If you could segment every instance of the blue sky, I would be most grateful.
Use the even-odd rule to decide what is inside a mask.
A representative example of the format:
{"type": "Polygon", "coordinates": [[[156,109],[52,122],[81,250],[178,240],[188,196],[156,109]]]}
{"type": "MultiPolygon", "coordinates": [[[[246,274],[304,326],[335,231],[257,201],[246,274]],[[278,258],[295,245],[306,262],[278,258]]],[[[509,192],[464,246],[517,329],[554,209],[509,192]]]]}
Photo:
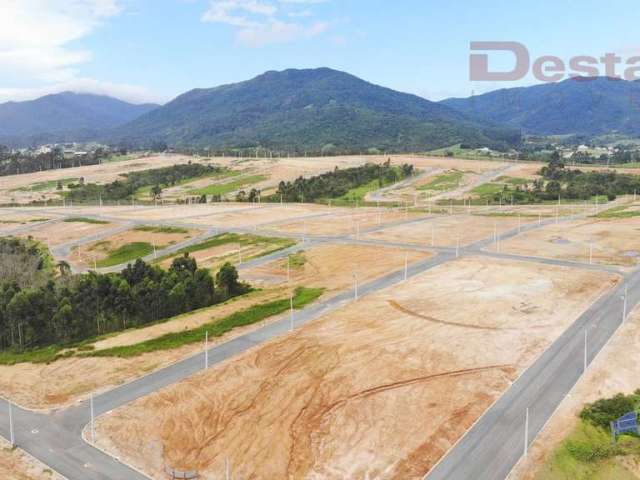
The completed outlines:
{"type": "MultiPolygon", "coordinates": [[[[2,0],[0,7],[0,101],[26,99],[61,90],[90,91],[109,94],[133,101],[167,101],[186,90],[245,80],[268,70],[326,66],[347,71],[374,83],[417,94],[435,100],[451,96],[466,96],[498,88],[537,83],[531,76],[515,83],[469,82],[469,42],[474,41],[518,41],[527,46],[533,58],[549,54],[565,59],[578,55],[600,56],[611,51],[625,58],[640,54],[640,43],[633,40],[640,15],[635,1],[518,1],[362,0],[2,0]]],[[[508,55],[492,54],[491,67],[509,68],[510,62],[508,55]]]]}

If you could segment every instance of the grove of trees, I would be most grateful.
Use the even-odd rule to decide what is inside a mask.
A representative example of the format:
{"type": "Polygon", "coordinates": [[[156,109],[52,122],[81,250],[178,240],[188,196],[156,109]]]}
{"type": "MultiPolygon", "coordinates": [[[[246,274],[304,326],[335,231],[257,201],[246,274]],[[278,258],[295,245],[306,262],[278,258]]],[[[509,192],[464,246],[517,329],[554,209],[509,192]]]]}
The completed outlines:
{"type": "Polygon", "coordinates": [[[350,190],[367,184],[378,179],[380,187],[394,183],[413,174],[414,169],[413,165],[405,164],[399,167],[391,166],[389,160],[382,164],[366,164],[362,166],[344,169],[336,167],[333,171],[309,178],[299,177],[293,182],[287,182],[281,181],[276,192],[269,200],[274,201],[279,201],[281,197],[285,202],[311,202],[323,199],[337,198],[344,195],[350,190]]]}
{"type": "Polygon", "coordinates": [[[120,273],[101,274],[94,272],[72,275],[67,267],[61,263],[59,275],[42,260],[43,252],[26,245],[24,240],[0,239],[0,272],[4,274],[0,278],[0,351],[9,349],[19,351],[52,345],[65,345],[103,334],[146,324],[211,305],[248,291],[249,287],[239,282],[235,267],[225,263],[214,280],[207,269],[198,268],[196,260],[186,254],[175,259],[168,271],[148,264],[141,260],[129,265],[120,273]],[[35,259],[28,264],[29,271],[17,273],[11,267],[15,262],[28,257],[35,259]],[[30,274],[32,278],[24,278],[30,274]]]}

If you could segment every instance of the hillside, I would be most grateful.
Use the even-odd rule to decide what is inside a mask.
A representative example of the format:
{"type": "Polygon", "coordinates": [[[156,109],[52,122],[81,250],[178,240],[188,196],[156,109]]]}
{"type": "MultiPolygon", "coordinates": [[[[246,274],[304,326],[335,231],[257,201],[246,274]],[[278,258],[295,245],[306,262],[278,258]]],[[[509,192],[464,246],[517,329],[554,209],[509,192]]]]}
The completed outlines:
{"type": "Polygon", "coordinates": [[[30,101],[0,103],[0,142],[18,146],[41,143],[67,141],[80,141],[93,139],[106,130],[126,123],[154,109],[158,105],[148,104],[136,105],[106,96],[65,92],[49,95],[30,101]]]}
{"type": "Polygon", "coordinates": [[[302,152],[339,151],[360,151],[372,148],[389,151],[419,151],[459,143],[493,146],[500,149],[519,141],[519,132],[482,126],[453,109],[418,97],[371,84],[349,74],[325,68],[309,70],[270,71],[249,81],[207,89],[198,89],[187,92],[166,105],[144,115],[114,132],[110,137],[110,141],[127,143],[137,146],[160,142],[173,146],[196,146],[223,149],[264,147],[270,149],[302,152]]]}
{"type": "Polygon", "coordinates": [[[577,134],[592,136],[609,133],[620,133],[630,135],[640,135],[640,83],[616,80],[601,77],[590,81],[565,80],[559,83],[551,83],[529,87],[504,89],[468,98],[455,98],[443,100],[441,104],[455,109],[479,121],[489,121],[521,129],[527,134],[554,135],[577,134]]]}

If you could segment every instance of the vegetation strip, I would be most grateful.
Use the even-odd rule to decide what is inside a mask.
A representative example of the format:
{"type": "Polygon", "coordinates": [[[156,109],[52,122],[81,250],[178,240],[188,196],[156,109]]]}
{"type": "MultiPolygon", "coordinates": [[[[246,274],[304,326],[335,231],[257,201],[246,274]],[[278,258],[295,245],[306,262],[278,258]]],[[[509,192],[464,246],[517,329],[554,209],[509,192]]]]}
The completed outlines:
{"type": "MultiPolygon", "coordinates": [[[[125,358],[137,356],[146,353],[177,348],[186,345],[202,341],[206,331],[212,337],[219,337],[236,328],[250,325],[287,311],[290,307],[290,298],[285,298],[252,306],[246,309],[231,314],[221,319],[213,321],[194,329],[182,332],[170,333],[157,338],[133,345],[117,347],[98,351],[82,353],[82,356],[117,357],[125,358]]],[[[297,287],[293,299],[293,309],[300,309],[319,298],[325,289],[297,287]]]]}

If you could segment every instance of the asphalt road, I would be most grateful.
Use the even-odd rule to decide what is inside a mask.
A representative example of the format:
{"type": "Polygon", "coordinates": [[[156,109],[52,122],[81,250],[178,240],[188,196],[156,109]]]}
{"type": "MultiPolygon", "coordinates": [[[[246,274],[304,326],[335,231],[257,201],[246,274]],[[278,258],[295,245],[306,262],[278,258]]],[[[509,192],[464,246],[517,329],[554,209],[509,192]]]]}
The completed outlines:
{"type": "MultiPolygon", "coordinates": [[[[579,377],[582,369],[585,328],[589,331],[588,354],[591,360],[614,332],[622,319],[622,301],[619,296],[624,289],[624,283],[590,307],[507,391],[496,404],[487,411],[476,424],[428,475],[427,479],[503,479],[520,457],[524,448],[524,411],[530,409],[529,441],[532,440],[579,377]]],[[[90,420],[89,402],[82,402],[70,408],[49,414],[32,412],[13,407],[16,441],[18,446],[71,480],[128,479],[147,478],[81,440],[81,432],[90,420]]],[[[186,378],[205,368],[203,352],[95,397],[94,409],[97,416],[186,378]]],[[[286,314],[281,320],[212,348],[208,353],[210,366],[232,357],[267,340],[286,333],[290,328],[290,319],[286,314]]],[[[351,290],[296,312],[294,318],[296,328],[354,299],[355,293],[351,290]]],[[[411,265],[407,274],[411,276],[456,258],[455,249],[438,248],[434,257],[411,265]]],[[[400,270],[359,286],[360,298],[403,281],[404,271],[400,270]]],[[[640,299],[640,273],[636,272],[625,280],[629,287],[628,312],[640,299]]],[[[0,434],[9,439],[8,403],[0,399],[0,434]]],[[[488,239],[460,249],[459,255],[477,255],[494,240],[488,239]]],[[[606,270],[606,267],[546,259],[543,263],[606,270]]],[[[309,242],[320,243],[331,241],[363,243],[355,239],[344,237],[315,237],[309,242]]],[[[265,259],[255,259],[256,263],[288,254],[282,250],[265,259]]],[[[501,235],[502,239],[518,234],[518,228],[501,235]]],[[[552,221],[545,221],[540,224],[531,224],[525,229],[533,229],[552,221]]],[[[542,261],[534,257],[513,257],[521,260],[542,261]]],[[[410,248],[417,248],[409,244],[393,244],[410,248]]],[[[422,219],[404,220],[410,222],[425,221],[422,219]]]]}

